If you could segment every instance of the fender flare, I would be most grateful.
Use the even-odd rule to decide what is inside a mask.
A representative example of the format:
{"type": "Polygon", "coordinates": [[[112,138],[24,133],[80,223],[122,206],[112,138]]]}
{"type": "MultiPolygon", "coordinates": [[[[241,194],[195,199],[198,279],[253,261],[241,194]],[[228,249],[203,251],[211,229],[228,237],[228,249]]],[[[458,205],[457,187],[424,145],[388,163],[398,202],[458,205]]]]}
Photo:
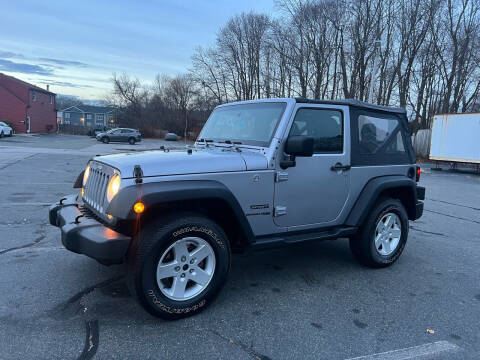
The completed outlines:
{"type": "MultiPolygon", "coordinates": [[[[356,201],[345,222],[346,225],[353,226],[358,226],[362,225],[369,212],[370,212],[381,193],[386,190],[405,188],[411,190],[411,198],[410,200],[414,211],[417,201],[416,182],[412,179],[406,176],[394,175],[390,175],[388,176],[384,176],[373,178],[365,185],[356,201]]],[[[411,219],[416,215],[411,213],[412,209],[406,208],[407,212],[411,219]]]]}
{"type": "Polygon", "coordinates": [[[111,201],[107,208],[107,213],[124,220],[135,220],[138,215],[134,213],[133,206],[136,202],[140,201],[144,203],[146,208],[152,207],[163,203],[187,201],[190,200],[201,200],[218,199],[227,203],[244,232],[248,242],[252,242],[254,238],[252,229],[240,205],[235,197],[227,187],[218,181],[208,180],[180,180],[178,181],[164,181],[138,184],[125,187],[111,201]]]}

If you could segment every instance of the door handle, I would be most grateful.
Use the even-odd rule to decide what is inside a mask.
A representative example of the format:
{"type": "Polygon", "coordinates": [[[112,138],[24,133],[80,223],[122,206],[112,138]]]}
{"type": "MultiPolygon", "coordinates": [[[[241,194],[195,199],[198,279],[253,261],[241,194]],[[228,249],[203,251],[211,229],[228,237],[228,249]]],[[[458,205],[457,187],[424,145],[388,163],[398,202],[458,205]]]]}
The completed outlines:
{"type": "Polygon", "coordinates": [[[343,171],[350,170],[351,166],[349,165],[344,165],[338,162],[339,163],[337,163],[331,167],[331,170],[334,171],[343,171]]]}

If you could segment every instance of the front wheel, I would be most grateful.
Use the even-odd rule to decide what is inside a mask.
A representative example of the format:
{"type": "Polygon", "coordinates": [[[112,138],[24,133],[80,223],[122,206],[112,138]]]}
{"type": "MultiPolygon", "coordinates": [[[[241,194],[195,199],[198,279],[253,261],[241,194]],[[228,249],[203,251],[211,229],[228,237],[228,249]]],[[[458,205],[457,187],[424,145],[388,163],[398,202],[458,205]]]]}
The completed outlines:
{"type": "Polygon", "coordinates": [[[350,247],[355,258],[361,263],[370,267],[385,267],[394,263],[402,253],[407,241],[409,227],[408,220],[408,216],[402,203],[398,199],[382,198],[375,206],[367,218],[357,234],[350,239],[350,247]]]}
{"type": "Polygon", "coordinates": [[[103,137],[102,140],[103,143],[108,144],[110,140],[109,139],[108,137],[103,137]]]}
{"type": "Polygon", "coordinates": [[[0,131],[0,138],[3,138],[4,136],[3,130],[1,133],[0,131]]]}
{"type": "Polygon", "coordinates": [[[230,267],[230,253],[229,242],[222,228],[207,218],[193,214],[182,214],[160,222],[147,225],[134,239],[134,245],[130,250],[128,258],[128,267],[129,271],[128,282],[130,290],[143,308],[153,315],[166,319],[178,319],[193,315],[201,311],[213,301],[225,283],[230,267]]]}

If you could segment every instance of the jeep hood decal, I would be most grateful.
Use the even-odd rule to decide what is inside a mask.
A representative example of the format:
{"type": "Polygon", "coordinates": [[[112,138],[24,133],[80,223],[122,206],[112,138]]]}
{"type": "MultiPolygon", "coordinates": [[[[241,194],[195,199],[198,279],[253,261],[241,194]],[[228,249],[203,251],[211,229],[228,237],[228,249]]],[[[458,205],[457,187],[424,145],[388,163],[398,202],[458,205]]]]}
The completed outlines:
{"type": "Polygon", "coordinates": [[[153,176],[176,175],[195,173],[229,172],[236,171],[247,171],[247,163],[256,165],[250,170],[257,170],[261,167],[266,168],[267,163],[264,155],[252,153],[242,157],[242,153],[221,149],[201,150],[193,150],[190,154],[184,150],[176,151],[174,150],[166,152],[162,150],[148,151],[133,153],[126,153],[103,156],[94,158],[94,160],[105,163],[118,169],[121,173],[123,178],[129,178],[133,177],[133,170],[135,165],[140,165],[143,172],[143,176],[153,176]],[[253,157],[257,161],[252,161],[253,157]]]}

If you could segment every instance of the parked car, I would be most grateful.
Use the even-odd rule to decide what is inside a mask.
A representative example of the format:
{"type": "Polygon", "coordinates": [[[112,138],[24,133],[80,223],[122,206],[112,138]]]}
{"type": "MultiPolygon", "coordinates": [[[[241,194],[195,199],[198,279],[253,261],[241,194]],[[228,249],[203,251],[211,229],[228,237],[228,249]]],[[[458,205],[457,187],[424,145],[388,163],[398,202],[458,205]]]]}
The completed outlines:
{"type": "Polygon", "coordinates": [[[420,170],[416,163],[409,134],[405,109],[374,105],[353,100],[326,101],[301,99],[270,99],[231,103],[216,107],[205,124],[194,147],[180,151],[157,151],[93,157],[78,178],[75,186],[81,188],[81,193],[67,196],[49,208],[50,224],[61,228],[63,246],[72,251],[89,256],[104,264],[127,262],[129,289],[142,306],[153,315],[168,319],[177,319],[198,313],[211,303],[226,281],[230,267],[232,252],[277,247],[308,241],[348,238],[353,257],[366,266],[379,268],[391,265],[400,257],[406,245],[410,222],[422,217],[425,188],[418,185],[420,170]]]}
{"type": "Polygon", "coordinates": [[[112,141],[113,142],[127,142],[133,145],[137,142],[141,142],[141,135],[139,130],[127,128],[116,128],[108,131],[97,134],[96,137],[97,140],[107,144],[112,141]]]}
{"type": "Polygon", "coordinates": [[[96,137],[98,134],[107,132],[107,128],[104,126],[101,126],[92,128],[91,129],[89,133],[89,136],[96,137]]]}
{"type": "Polygon", "coordinates": [[[178,141],[178,136],[174,133],[167,133],[165,136],[165,140],[168,141],[178,141]]]}
{"type": "Polygon", "coordinates": [[[11,136],[13,135],[13,131],[12,127],[11,127],[4,122],[2,121],[0,121],[0,138],[2,138],[4,136],[11,136]]]}

